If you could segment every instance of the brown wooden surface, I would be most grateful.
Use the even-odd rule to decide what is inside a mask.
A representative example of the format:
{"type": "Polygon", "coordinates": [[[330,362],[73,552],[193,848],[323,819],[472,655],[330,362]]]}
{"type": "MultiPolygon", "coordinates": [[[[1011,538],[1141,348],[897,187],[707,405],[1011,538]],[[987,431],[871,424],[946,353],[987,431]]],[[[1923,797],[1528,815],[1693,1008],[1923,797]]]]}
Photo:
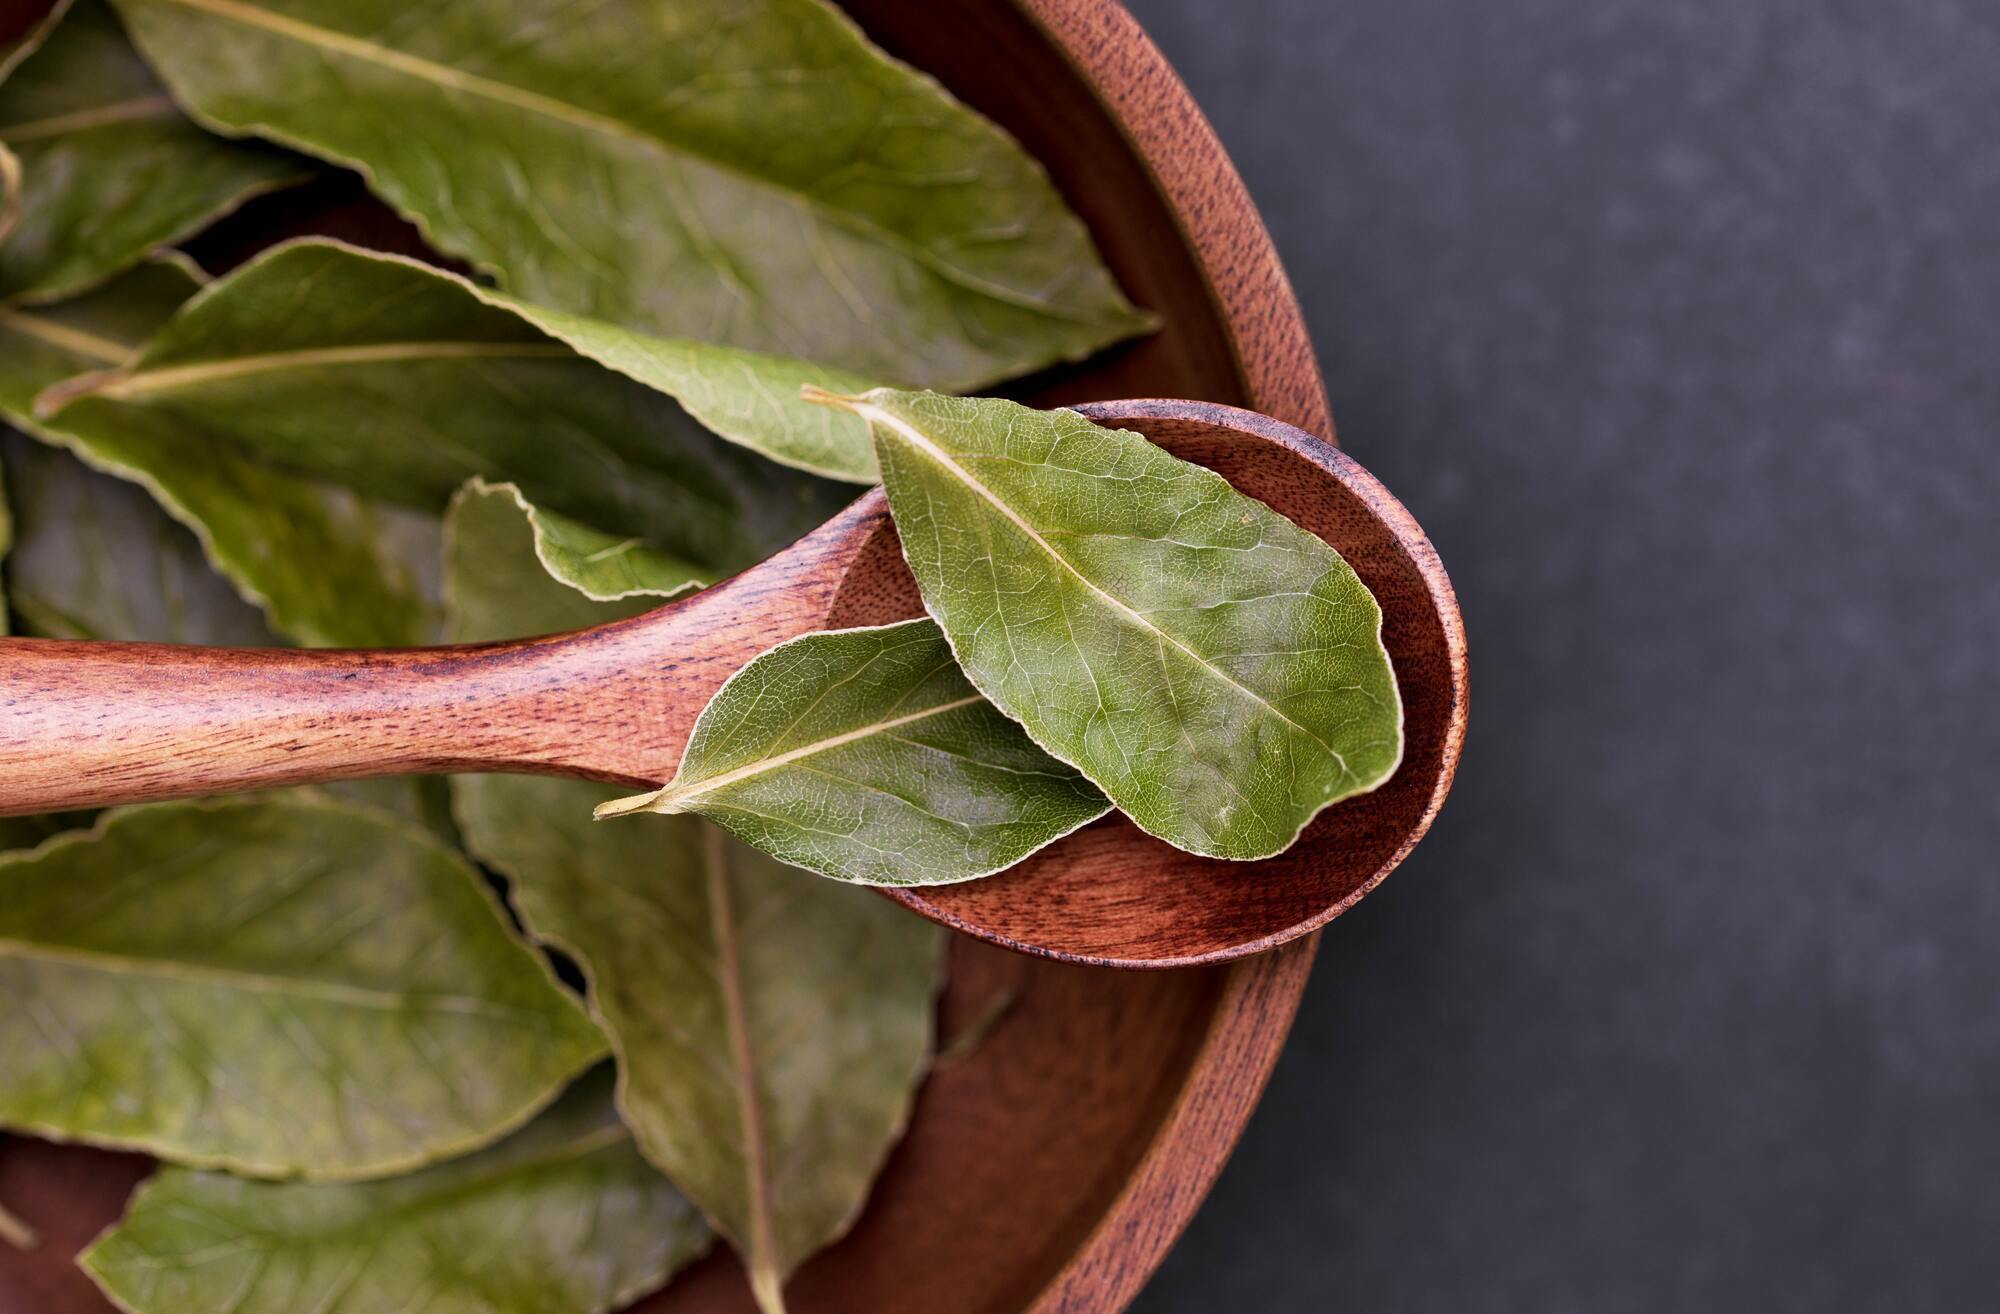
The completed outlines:
{"type": "MultiPolygon", "coordinates": [[[[797,1314],[1121,1310],[1184,1226],[1234,1143],[1284,1039],[1318,940],[1310,935],[1280,950],[1227,966],[1149,973],[1110,972],[1014,955],[965,939],[956,942],[943,1012],[947,1037],[1004,991],[1013,1003],[982,1044],[935,1075],[920,1096],[913,1123],[851,1235],[806,1266],[790,1291],[797,1314]]],[[[1016,390],[1040,403],[1175,394],[1253,407],[1323,435],[1331,430],[1304,326],[1260,224],[1219,146],[1177,80],[1121,8],[1108,0],[988,0],[940,5],[908,0],[851,0],[848,7],[872,35],[1011,128],[1039,156],[1089,223],[1128,292],[1166,318],[1162,333],[1079,368],[1055,371],[1016,390]]],[[[140,1162],[128,1156],[0,1141],[0,1199],[51,1234],[43,1250],[25,1258],[0,1249],[0,1314],[108,1310],[65,1266],[77,1243],[111,1219],[140,1162]]],[[[643,1307],[653,1314],[698,1314],[751,1308],[731,1260],[717,1255],[643,1307]]],[[[249,235],[287,224],[302,232],[322,225],[275,198],[255,204],[202,246],[207,259],[240,258],[249,235]]],[[[333,183],[314,196],[345,234],[394,241],[408,232],[333,183]]]]}
{"type": "Polygon", "coordinates": [[[640,617],[568,635],[472,646],[378,650],[222,649],[153,644],[0,639],[0,814],[34,813],[375,775],[482,770],[566,774],[638,786],[657,784],[672,774],[696,715],[732,672],[773,644],[819,628],[856,552],[888,523],[883,497],[872,491],[799,543],[741,575],[640,617]]]}

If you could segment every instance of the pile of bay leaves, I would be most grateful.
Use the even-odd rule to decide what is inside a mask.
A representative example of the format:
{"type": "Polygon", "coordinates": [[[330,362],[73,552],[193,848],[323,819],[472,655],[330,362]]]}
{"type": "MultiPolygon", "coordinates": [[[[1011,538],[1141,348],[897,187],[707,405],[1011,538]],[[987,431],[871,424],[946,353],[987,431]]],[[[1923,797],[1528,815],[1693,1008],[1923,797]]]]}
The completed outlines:
{"type": "MultiPolygon", "coordinates": [[[[148,1151],[165,1163],[81,1263],[116,1304],[140,1314],[421,1311],[581,1314],[627,1304],[725,1237],[769,1312],[790,1273],[856,1217],[929,1063],[942,949],[936,929],[855,886],[969,879],[996,871],[1116,806],[1149,832],[1196,852],[1247,860],[1283,850],[1319,808],[1384,780],[1401,756],[1400,713],[1373,600],[1336,553],[1217,478],[1074,415],[951,396],[1091,353],[1147,329],[1040,168],[1004,133],[880,50],[822,0],[64,0],[0,51],[0,405],[7,621],[22,635],[244,645],[398,645],[549,633],[631,615],[760,560],[882,480],[932,620],[804,637],[755,659],[709,705],[673,782],[635,801],[579,781],[507,777],[384,780],[0,823],[0,1124],[23,1133],[148,1151]],[[345,169],[421,231],[433,263],[312,236],[272,242],[216,278],[176,249],[261,192],[322,185],[345,169]],[[592,809],[671,816],[598,825],[592,809]]],[[[0,1241],[33,1246],[32,1231],[0,1211],[0,1241]]]]}

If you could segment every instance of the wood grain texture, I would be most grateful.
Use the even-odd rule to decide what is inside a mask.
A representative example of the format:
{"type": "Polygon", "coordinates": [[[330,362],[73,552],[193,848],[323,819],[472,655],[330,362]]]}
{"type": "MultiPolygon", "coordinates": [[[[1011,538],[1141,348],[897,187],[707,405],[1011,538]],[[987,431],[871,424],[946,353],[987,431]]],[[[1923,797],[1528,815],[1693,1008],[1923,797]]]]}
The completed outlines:
{"type": "MultiPolygon", "coordinates": [[[[848,1238],[806,1265],[790,1293],[798,1313],[1110,1314],[1126,1306],[1186,1224],[1233,1146],[1278,1054],[1307,978],[1318,936],[1309,934],[1278,950],[1227,965],[1148,973],[1108,972],[1009,953],[965,937],[955,942],[943,1016],[944,1038],[1004,1005],[988,1035],[932,1078],[869,1206],[848,1238]]],[[[992,0],[940,6],[903,0],[848,0],[847,7],[877,40],[1007,126],[1046,164],[1134,300],[1162,314],[1164,330],[1078,368],[1053,371],[1011,391],[1043,405],[1121,396],[1177,395],[1245,406],[1330,437],[1325,399],[1303,323],[1263,229],[1223,152],[1173,73],[1119,5],[1106,0],[992,0]]],[[[30,1257],[0,1250],[0,1307],[59,1314],[110,1309],[79,1276],[64,1272],[72,1243],[114,1218],[140,1160],[12,1140],[0,1142],[0,1200],[45,1229],[64,1219],[62,1237],[30,1257]]],[[[414,234],[364,199],[351,181],[335,181],[297,196],[256,203],[197,245],[214,268],[242,259],[269,233],[325,231],[414,252],[414,234]]],[[[753,1309],[735,1262],[718,1254],[642,1307],[649,1314],[716,1314],[753,1309]]]]}
{"type": "Polygon", "coordinates": [[[856,551],[888,522],[880,493],[866,496],[814,533],[749,572],[640,617],[568,635],[488,645],[382,650],[206,649],[168,645],[0,639],[0,813],[27,813],[385,774],[490,770],[572,775],[634,785],[653,785],[671,775],[696,715],[729,674],[766,647],[819,627],[856,551]]]}

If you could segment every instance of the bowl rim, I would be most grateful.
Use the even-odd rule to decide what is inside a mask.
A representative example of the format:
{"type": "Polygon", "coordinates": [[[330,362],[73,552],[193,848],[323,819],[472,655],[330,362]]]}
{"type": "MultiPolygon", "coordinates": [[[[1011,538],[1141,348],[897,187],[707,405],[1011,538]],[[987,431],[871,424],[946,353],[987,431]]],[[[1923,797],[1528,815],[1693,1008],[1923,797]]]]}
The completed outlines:
{"type": "MultiPolygon", "coordinates": [[[[1334,432],[1322,376],[1299,303],[1257,209],[1213,129],[1165,57],[1119,0],[1012,0],[1078,73],[1145,165],[1195,258],[1227,333],[1250,406],[1331,442],[1334,432]]],[[[1081,1245],[1028,1306],[1029,1314],[1113,1314],[1126,1308],[1157,1268],[1211,1188],[1257,1103],[1294,1019],[1321,935],[1315,932],[1267,953],[1229,964],[1220,996],[1185,1083],[1126,1184],[1081,1245]]]]}

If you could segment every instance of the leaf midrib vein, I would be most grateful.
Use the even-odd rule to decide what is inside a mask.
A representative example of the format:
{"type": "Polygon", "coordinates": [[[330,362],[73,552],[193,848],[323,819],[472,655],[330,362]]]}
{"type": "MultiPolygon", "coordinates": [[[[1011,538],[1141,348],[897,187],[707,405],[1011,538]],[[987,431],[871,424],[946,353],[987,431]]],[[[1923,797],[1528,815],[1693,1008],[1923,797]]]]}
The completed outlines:
{"type": "Polygon", "coordinates": [[[762,758],[718,775],[694,782],[684,789],[676,790],[671,785],[660,793],[661,804],[675,803],[705,795],[790,764],[878,734],[884,733],[926,718],[939,715],[981,702],[982,695],[974,694],[899,716],[878,721],[786,751],[768,758],[762,758]]]}
{"type": "Polygon", "coordinates": [[[745,1264],[752,1277],[753,1288],[761,1289],[760,1274],[777,1279],[778,1265],[771,1220],[763,1112],[757,1085],[757,1067],[751,1043],[747,1003],[745,997],[739,939],[735,929],[725,843],[721,830],[710,825],[704,837],[707,892],[718,957],[718,979],[729,1042],[744,1159],[748,1237],[743,1238],[745,1264]]]}
{"type": "Polygon", "coordinates": [[[361,344],[253,354],[181,366],[169,366],[107,375],[87,388],[78,387],[77,394],[122,399],[225,381],[236,378],[284,370],[403,362],[419,360],[549,358],[576,357],[576,352],[561,343],[517,343],[439,340],[361,344]]]}
{"type": "Polygon", "coordinates": [[[134,976],[233,988],[266,994],[293,995],[384,1011],[402,1011],[415,1002],[449,1006],[443,1011],[479,1013],[512,1011],[494,1003],[463,996],[424,995],[398,992],[307,977],[295,977],[231,967],[161,960],[143,960],[75,946],[56,946],[0,936],[0,959],[30,960],[97,971],[111,975],[134,976]]]}
{"type": "Polygon", "coordinates": [[[149,95],[95,106],[88,109],[0,126],[0,140],[13,145],[95,127],[154,117],[165,118],[178,116],[174,104],[166,95],[149,95]]]}
{"type": "Polygon", "coordinates": [[[953,266],[930,249],[860,214],[840,209],[727,161],[605,115],[528,89],[467,72],[369,40],[233,0],[162,0],[247,26],[256,27],[443,86],[513,106],[601,134],[631,141],[663,152],[695,160],[749,184],[826,214],[842,225],[903,252],[916,263],[967,291],[1054,318],[1076,322],[1091,322],[1092,316],[1067,311],[1034,295],[1000,285],[953,266]]]}
{"type": "Polygon", "coordinates": [[[0,307],[0,327],[9,328],[48,344],[114,366],[128,359],[134,349],[130,345],[15,309],[0,307]]]}

